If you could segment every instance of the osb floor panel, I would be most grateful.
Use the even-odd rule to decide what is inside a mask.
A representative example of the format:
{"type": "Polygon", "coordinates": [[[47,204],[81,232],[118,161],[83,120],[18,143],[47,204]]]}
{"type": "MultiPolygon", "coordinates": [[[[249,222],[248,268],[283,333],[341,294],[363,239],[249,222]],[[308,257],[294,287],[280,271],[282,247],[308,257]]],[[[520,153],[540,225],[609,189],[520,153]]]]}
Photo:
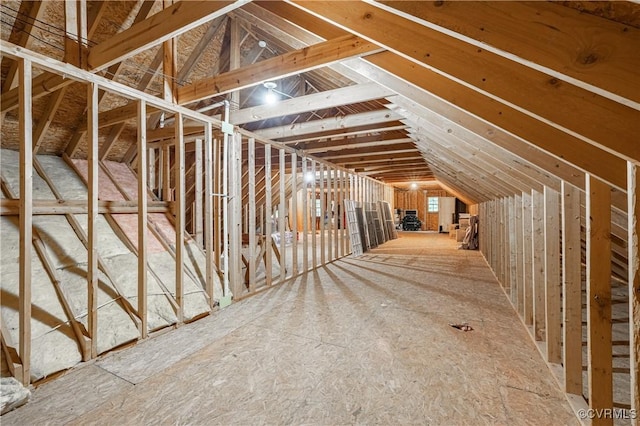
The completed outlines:
{"type": "Polygon", "coordinates": [[[201,320],[85,365],[36,389],[31,403],[2,417],[3,425],[20,424],[253,424],[579,424],[499,285],[478,252],[461,251],[446,235],[405,233],[399,238],[357,259],[347,258],[242,301],[201,320]],[[467,321],[475,330],[463,333],[448,324],[467,321]]]}

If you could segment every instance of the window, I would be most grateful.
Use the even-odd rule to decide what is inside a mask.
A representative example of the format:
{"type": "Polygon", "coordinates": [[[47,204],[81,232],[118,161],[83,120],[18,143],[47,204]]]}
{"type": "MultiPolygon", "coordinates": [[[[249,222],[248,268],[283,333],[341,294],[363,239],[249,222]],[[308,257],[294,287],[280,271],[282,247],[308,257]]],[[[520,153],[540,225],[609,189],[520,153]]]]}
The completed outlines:
{"type": "Polygon", "coordinates": [[[438,212],[439,208],[439,206],[438,197],[428,197],[428,212],[432,213],[437,212],[438,212]]]}

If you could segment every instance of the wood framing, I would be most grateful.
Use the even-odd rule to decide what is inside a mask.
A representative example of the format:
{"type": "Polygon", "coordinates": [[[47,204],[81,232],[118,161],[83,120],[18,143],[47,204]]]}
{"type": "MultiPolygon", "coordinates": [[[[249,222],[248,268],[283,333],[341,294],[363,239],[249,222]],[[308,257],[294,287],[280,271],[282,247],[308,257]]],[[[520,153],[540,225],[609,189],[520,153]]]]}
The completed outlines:
{"type": "Polygon", "coordinates": [[[304,155],[301,159],[302,188],[302,196],[303,240],[303,255],[302,272],[305,273],[309,270],[309,216],[309,183],[307,167],[307,159],[304,155]]]}
{"type": "Polygon", "coordinates": [[[264,159],[265,179],[265,184],[264,225],[265,242],[266,248],[265,263],[266,285],[268,286],[272,284],[272,252],[271,247],[272,241],[271,232],[272,234],[271,218],[273,213],[272,204],[272,174],[271,151],[271,145],[267,144],[264,147],[265,155],[264,159]]]}
{"type": "Polygon", "coordinates": [[[88,325],[91,342],[91,358],[97,357],[98,318],[97,314],[98,270],[98,237],[97,233],[98,203],[98,175],[99,171],[98,158],[98,85],[94,83],[89,83],[87,95],[88,153],[88,231],[87,239],[88,261],[87,277],[88,299],[88,325]]]}
{"type": "Polygon", "coordinates": [[[31,335],[32,268],[31,264],[32,252],[32,202],[33,196],[32,105],[31,88],[32,72],[32,62],[26,59],[19,59],[18,64],[18,76],[20,93],[19,102],[20,171],[20,207],[19,230],[20,235],[19,256],[19,325],[18,354],[20,358],[21,366],[20,376],[16,378],[26,386],[30,385],[31,335]]]}
{"type": "Polygon", "coordinates": [[[290,231],[293,233],[292,250],[292,276],[297,276],[299,272],[298,263],[298,234],[299,236],[298,227],[298,207],[297,203],[298,199],[298,162],[297,155],[295,152],[291,154],[291,205],[289,216],[291,221],[291,227],[290,231]]]}
{"type": "Polygon", "coordinates": [[[278,178],[279,185],[278,222],[280,256],[279,262],[280,278],[280,282],[283,282],[286,276],[286,221],[285,221],[287,213],[286,211],[287,207],[286,198],[286,158],[284,149],[279,149],[279,169],[278,178]]]}
{"type": "Polygon", "coordinates": [[[209,298],[210,309],[213,309],[215,304],[214,280],[216,264],[214,260],[215,252],[217,251],[214,247],[214,221],[215,221],[213,196],[214,190],[214,174],[218,174],[219,169],[214,169],[214,150],[211,123],[205,123],[204,158],[204,242],[206,261],[206,291],[209,298]]]}
{"type": "Polygon", "coordinates": [[[147,161],[146,134],[146,102],[142,100],[138,102],[138,174],[138,239],[137,243],[138,253],[138,314],[141,320],[141,338],[146,338],[148,331],[147,298],[147,220],[147,175],[146,171],[148,166],[147,161]]]}
{"type": "Polygon", "coordinates": [[[523,318],[526,325],[533,325],[533,266],[532,258],[533,260],[532,223],[532,198],[530,193],[522,192],[522,212],[523,234],[523,248],[522,246],[524,268],[523,269],[524,302],[523,311],[523,318]]]}
{"type": "Polygon", "coordinates": [[[577,188],[563,181],[562,186],[562,259],[563,347],[564,385],[565,392],[582,396],[582,283],[581,260],[581,214],[580,193],[577,188]]]}
{"type": "Polygon", "coordinates": [[[176,231],[175,238],[175,256],[176,260],[175,275],[175,299],[179,310],[176,312],[178,324],[182,323],[184,319],[184,257],[185,252],[184,248],[185,230],[185,164],[183,134],[183,119],[182,114],[178,112],[175,117],[175,204],[175,227],[176,231]]]}
{"type": "MultiPolygon", "coordinates": [[[[629,290],[630,361],[631,408],[635,413],[640,413],[640,165],[628,162],[628,228],[629,290]]],[[[639,418],[640,414],[635,419],[631,421],[636,425],[640,424],[639,418]]]]}
{"type": "Polygon", "coordinates": [[[310,111],[326,109],[350,103],[358,103],[386,97],[395,93],[375,83],[367,83],[365,84],[330,90],[280,101],[275,105],[260,105],[236,111],[231,113],[230,121],[236,125],[256,121],[263,120],[284,115],[288,115],[297,114],[310,111]]]}
{"type": "Polygon", "coordinates": [[[248,202],[249,206],[248,213],[248,219],[249,223],[248,230],[249,251],[248,255],[249,259],[248,264],[248,275],[249,279],[247,284],[250,293],[255,291],[256,279],[256,264],[261,260],[256,258],[257,253],[256,244],[256,216],[257,212],[256,205],[256,179],[255,138],[248,138],[248,202]]]}
{"type": "Polygon", "coordinates": [[[547,354],[547,361],[551,363],[560,363],[562,359],[562,347],[561,310],[562,302],[561,298],[560,257],[560,201],[558,192],[545,186],[543,195],[544,199],[544,260],[545,304],[545,315],[547,354]]]}
{"type": "Polygon", "coordinates": [[[640,152],[632,135],[640,132],[640,123],[637,119],[637,111],[604,97],[587,92],[583,89],[533,69],[452,37],[429,26],[422,25],[369,4],[360,2],[341,3],[339,8],[329,2],[293,2],[296,6],[329,22],[347,29],[353,33],[375,42],[393,52],[394,62],[403,57],[422,67],[428,67],[466,83],[479,92],[488,93],[502,102],[517,105],[562,127],[581,134],[590,139],[598,146],[616,155],[621,154],[638,160],[640,152]],[[571,112],[562,108],[548,109],[548,99],[576,106],[571,112]],[[629,127],[629,119],[638,122],[635,133],[629,127]],[[527,91],[512,91],[510,87],[527,87],[527,91]],[[464,63],[450,58],[467,57],[464,63]],[[590,99],[584,102],[576,102],[576,99],[590,99]]]}
{"type": "Polygon", "coordinates": [[[188,3],[178,2],[167,8],[119,33],[107,40],[91,48],[88,55],[88,64],[90,69],[97,71],[130,57],[199,26],[204,23],[243,5],[247,0],[238,0],[233,2],[215,1],[201,1],[197,3],[188,3]]]}
{"type": "Polygon", "coordinates": [[[179,104],[185,104],[249,87],[260,83],[266,80],[280,79],[291,75],[308,71],[341,60],[373,53],[381,50],[378,46],[352,35],[346,35],[299,50],[286,53],[280,56],[268,59],[209,78],[178,88],[178,100],[179,104]]]}
{"type": "MultiPolygon", "coordinates": [[[[611,203],[610,186],[594,177],[588,174],[586,182],[586,194],[587,218],[586,229],[587,277],[587,321],[588,377],[589,389],[588,400],[590,409],[611,409],[613,404],[612,344],[611,309],[611,203]]],[[[613,419],[603,416],[592,420],[593,425],[613,425],[613,419]]]]}

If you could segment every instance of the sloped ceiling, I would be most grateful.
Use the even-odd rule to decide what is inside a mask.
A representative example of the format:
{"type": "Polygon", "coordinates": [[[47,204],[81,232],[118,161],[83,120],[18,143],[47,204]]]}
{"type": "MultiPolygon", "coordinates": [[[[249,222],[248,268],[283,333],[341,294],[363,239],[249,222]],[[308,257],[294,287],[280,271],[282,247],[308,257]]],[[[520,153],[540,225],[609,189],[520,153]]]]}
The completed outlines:
{"type": "MultiPolygon", "coordinates": [[[[615,188],[614,204],[623,207],[626,161],[640,162],[640,5],[633,2],[296,2],[191,2],[163,5],[162,1],[90,1],[86,4],[88,57],[86,67],[113,80],[157,96],[175,96],[178,103],[214,116],[221,115],[220,100],[232,100],[231,121],[242,127],[376,179],[398,185],[416,181],[437,182],[469,203],[550,187],[558,189],[562,180],[584,189],[585,172],[601,178],[615,188]],[[273,105],[264,105],[265,81],[274,81],[280,101],[273,105]],[[169,52],[174,61],[162,60],[169,52]]],[[[83,157],[85,148],[85,88],[35,71],[34,76],[34,130],[38,152],[83,157]]],[[[65,55],[65,2],[2,1],[2,39],[56,59],[73,61],[72,55],[65,55]]],[[[120,161],[131,161],[135,139],[134,114],[127,115],[128,100],[107,94],[101,98],[100,111],[105,126],[100,131],[100,157],[120,161]]],[[[16,62],[2,57],[2,147],[17,149],[16,62]]],[[[152,114],[147,124],[151,131],[161,125],[160,114],[152,114]]]]}

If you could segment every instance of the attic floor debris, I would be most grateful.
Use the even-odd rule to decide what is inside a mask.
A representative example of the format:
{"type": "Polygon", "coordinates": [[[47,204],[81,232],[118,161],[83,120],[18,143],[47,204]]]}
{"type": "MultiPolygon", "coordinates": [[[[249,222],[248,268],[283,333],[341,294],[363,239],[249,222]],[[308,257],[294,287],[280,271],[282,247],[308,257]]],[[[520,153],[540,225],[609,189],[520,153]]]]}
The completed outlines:
{"type": "Polygon", "coordinates": [[[512,423],[518,419],[541,425],[553,417],[560,424],[577,424],[576,418],[479,252],[459,251],[456,243],[445,235],[402,233],[401,237],[356,259],[348,257],[244,300],[208,317],[81,367],[36,389],[31,403],[3,417],[3,425],[36,424],[45,420],[54,423],[81,424],[107,418],[114,423],[217,423],[224,424],[287,423],[336,424],[357,422],[390,424],[445,423],[512,423]],[[471,340],[464,337],[447,325],[446,318],[459,317],[462,311],[478,325],[471,340]],[[467,265],[464,273],[457,272],[461,264],[467,265]],[[83,395],[82,404],[77,403],[77,395],[83,395]]]}

